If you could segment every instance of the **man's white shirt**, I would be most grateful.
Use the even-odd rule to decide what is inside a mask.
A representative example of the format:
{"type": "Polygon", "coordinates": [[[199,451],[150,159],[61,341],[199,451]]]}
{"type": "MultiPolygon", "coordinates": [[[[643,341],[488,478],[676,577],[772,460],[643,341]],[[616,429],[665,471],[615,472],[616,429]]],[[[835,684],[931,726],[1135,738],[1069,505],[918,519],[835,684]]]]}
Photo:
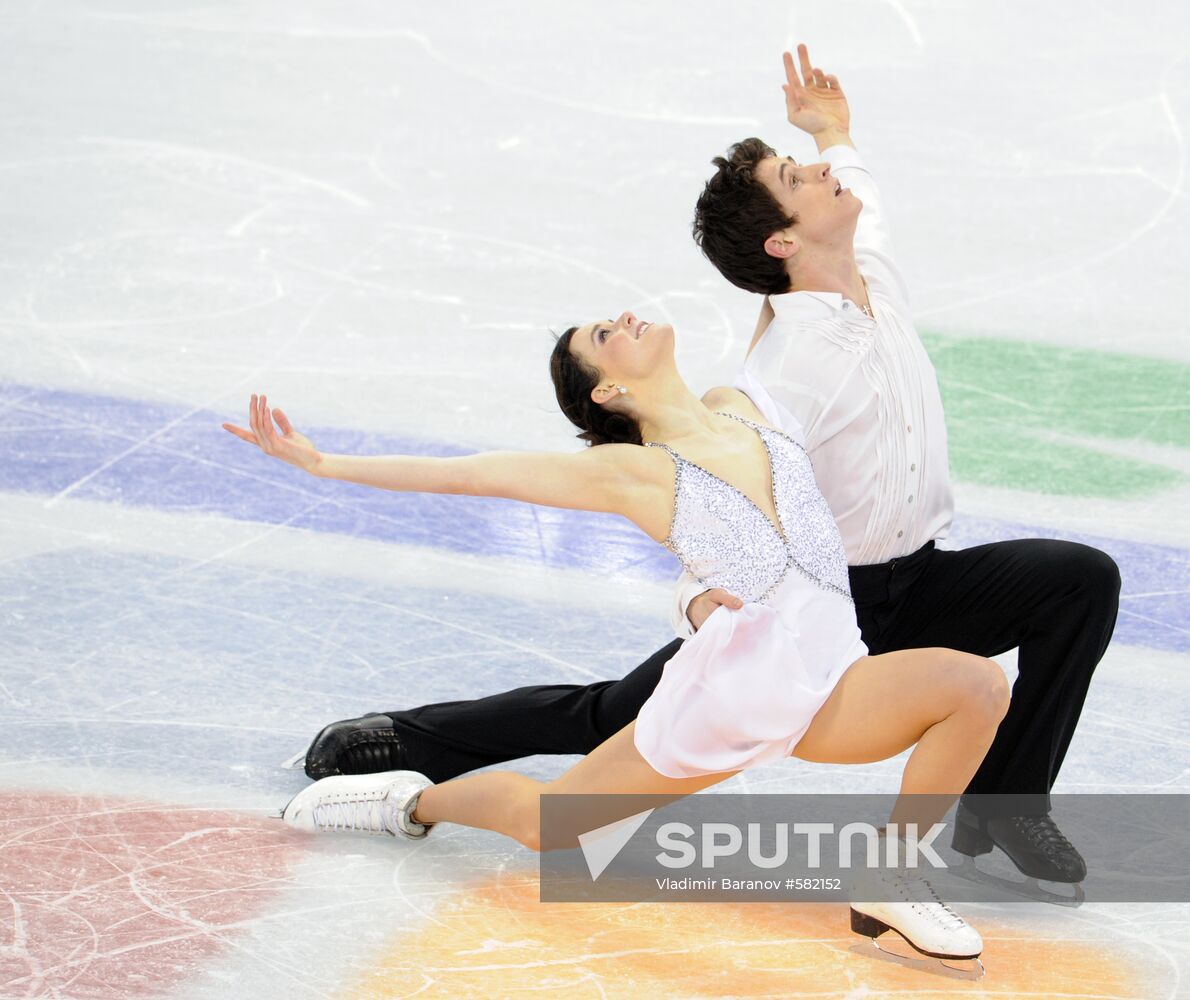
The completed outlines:
{"type": "MultiPolygon", "coordinates": [[[[798,291],[769,297],[775,316],[747,358],[734,385],[749,395],[768,421],[805,444],[819,485],[841,531],[849,566],[885,563],[947,536],[953,515],[944,416],[935,371],[914,327],[904,281],[891,258],[887,228],[877,188],[854,148],[836,145],[820,154],[838,180],[863,202],[854,240],[857,264],[868,285],[875,320],[838,293],[798,291]]],[[[707,585],[684,573],[677,589],[672,625],[680,637],[694,634],[685,612],[690,603],[707,585]]]]}

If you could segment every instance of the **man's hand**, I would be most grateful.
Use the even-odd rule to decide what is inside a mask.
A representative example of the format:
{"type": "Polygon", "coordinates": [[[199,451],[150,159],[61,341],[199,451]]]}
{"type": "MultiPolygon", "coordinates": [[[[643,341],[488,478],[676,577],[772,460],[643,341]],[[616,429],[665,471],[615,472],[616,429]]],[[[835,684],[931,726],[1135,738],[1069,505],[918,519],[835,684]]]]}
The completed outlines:
{"type": "Polygon", "coordinates": [[[801,69],[800,78],[791,53],[785,52],[783,56],[787,82],[782,86],[786,96],[787,117],[790,123],[814,137],[820,151],[839,142],[850,144],[849,133],[850,120],[848,103],[836,77],[811,66],[807,46],[798,44],[798,53],[801,69]]]}
{"type": "Polygon", "coordinates": [[[721,606],[725,606],[733,610],[737,610],[743,607],[743,601],[720,588],[716,588],[704,592],[691,601],[687,609],[687,617],[696,632],[701,627],[714,610],[721,606]]]}

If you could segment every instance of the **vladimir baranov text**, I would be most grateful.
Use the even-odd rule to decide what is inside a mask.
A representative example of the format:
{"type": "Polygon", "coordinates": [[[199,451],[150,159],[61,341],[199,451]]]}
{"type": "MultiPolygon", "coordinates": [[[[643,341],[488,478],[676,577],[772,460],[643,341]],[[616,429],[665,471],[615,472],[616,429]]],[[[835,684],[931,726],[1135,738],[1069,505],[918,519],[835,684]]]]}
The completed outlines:
{"type": "Polygon", "coordinates": [[[675,892],[708,890],[760,892],[775,892],[783,889],[813,889],[839,891],[842,887],[841,880],[816,878],[808,879],[704,879],[687,877],[675,879],[671,878],[655,879],[658,890],[675,892]]]}

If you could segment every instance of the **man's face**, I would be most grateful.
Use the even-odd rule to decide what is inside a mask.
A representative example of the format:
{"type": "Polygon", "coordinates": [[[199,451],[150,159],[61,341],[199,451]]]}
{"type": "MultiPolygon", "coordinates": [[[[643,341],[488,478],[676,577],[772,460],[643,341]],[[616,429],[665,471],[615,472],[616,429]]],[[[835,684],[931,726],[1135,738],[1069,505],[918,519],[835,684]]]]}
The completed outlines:
{"type": "Polygon", "coordinates": [[[793,230],[805,247],[833,247],[843,242],[850,244],[862,202],[832,176],[829,164],[800,165],[793,158],[772,156],[761,160],[756,169],[756,176],[788,215],[796,215],[798,221],[793,230]]]}

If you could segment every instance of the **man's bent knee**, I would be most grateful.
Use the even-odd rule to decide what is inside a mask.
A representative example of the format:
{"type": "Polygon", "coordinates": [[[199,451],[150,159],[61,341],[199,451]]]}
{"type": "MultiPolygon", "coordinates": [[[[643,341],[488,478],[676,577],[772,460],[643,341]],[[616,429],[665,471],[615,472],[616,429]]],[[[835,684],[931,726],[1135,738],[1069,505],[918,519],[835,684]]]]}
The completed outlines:
{"type": "Polygon", "coordinates": [[[1111,556],[1099,549],[1080,543],[1066,542],[1058,549],[1062,569],[1067,579],[1074,581],[1084,593],[1089,592],[1101,600],[1117,602],[1121,587],[1121,578],[1118,565],[1111,556]]]}
{"type": "Polygon", "coordinates": [[[1076,554],[1073,559],[1074,567],[1090,587],[1098,591],[1113,594],[1118,594],[1121,584],[1120,572],[1117,564],[1111,556],[1099,549],[1081,544],[1071,546],[1076,554]]]}

